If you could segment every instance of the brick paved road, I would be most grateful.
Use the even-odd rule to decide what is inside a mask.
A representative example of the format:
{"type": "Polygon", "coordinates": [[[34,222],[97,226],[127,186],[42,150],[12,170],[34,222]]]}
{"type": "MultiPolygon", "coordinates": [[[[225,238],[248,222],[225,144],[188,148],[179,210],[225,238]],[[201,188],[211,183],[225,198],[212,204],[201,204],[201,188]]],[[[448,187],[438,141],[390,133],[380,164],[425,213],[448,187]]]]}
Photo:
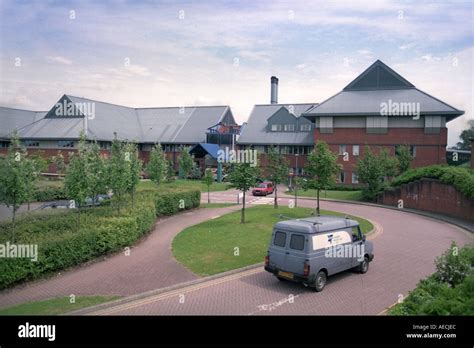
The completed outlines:
{"type": "MultiPolygon", "coordinates": [[[[322,208],[341,211],[366,217],[383,225],[383,232],[374,237],[375,256],[368,273],[363,275],[347,272],[331,277],[323,293],[316,293],[297,284],[280,282],[260,268],[163,293],[120,305],[101,310],[93,314],[170,315],[179,314],[238,314],[242,315],[291,314],[351,314],[378,314],[398,300],[399,294],[405,295],[416,286],[417,282],[434,271],[433,259],[442,253],[454,239],[461,244],[472,242],[472,237],[457,227],[425,217],[382,208],[333,202],[321,202],[322,208]]],[[[315,202],[300,201],[301,206],[314,206],[315,202]]]]}

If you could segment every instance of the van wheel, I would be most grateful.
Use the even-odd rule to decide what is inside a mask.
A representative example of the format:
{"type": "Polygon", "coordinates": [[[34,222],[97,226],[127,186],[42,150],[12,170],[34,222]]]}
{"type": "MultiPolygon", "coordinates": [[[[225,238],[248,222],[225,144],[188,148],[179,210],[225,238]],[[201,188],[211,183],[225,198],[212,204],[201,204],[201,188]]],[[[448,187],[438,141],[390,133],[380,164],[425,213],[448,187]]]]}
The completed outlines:
{"type": "Polygon", "coordinates": [[[368,271],[369,267],[369,261],[368,257],[364,257],[364,259],[360,264],[358,268],[358,271],[362,274],[366,273],[368,271]]]}
{"type": "Polygon", "coordinates": [[[314,284],[314,290],[317,292],[319,292],[323,290],[325,286],[327,281],[327,277],[325,272],[320,270],[316,276],[316,278],[314,284]]]}

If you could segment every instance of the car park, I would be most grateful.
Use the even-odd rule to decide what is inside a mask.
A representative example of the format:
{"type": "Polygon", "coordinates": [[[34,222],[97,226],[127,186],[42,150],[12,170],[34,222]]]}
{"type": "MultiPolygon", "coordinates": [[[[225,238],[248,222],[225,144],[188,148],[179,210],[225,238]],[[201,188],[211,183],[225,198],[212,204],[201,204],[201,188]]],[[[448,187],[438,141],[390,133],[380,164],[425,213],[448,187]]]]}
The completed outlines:
{"type": "Polygon", "coordinates": [[[280,280],[288,280],[301,283],[312,288],[317,291],[322,291],[326,284],[328,277],[340,272],[351,269],[355,269],[362,273],[366,273],[374,256],[372,243],[366,240],[365,236],[361,233],[360,227],[357,221],[347,218],[331,216],[320,216],[301,219],[282,221],[275,224],[273,228],[271,241],[265,261],[265,270],[273,274],[280,280]]]}

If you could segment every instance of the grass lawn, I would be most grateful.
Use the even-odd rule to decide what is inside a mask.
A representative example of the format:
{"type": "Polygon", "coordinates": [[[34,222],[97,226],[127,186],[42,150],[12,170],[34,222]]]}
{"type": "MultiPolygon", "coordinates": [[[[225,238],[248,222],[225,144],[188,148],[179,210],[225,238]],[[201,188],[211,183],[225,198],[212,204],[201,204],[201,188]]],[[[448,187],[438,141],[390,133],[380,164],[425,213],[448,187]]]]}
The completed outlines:
{"type": "Polygon", "coordinates": [[[110,301],[120,298],[119,296],[76,296],[75,303],[70,303],[70,297],[62,297],[49,299],[40,301],[30,302],[18,305],[0,310],[0,315],[58,315],[67,313],[72,311],[110,301]]]}
{"type": "MultiPolygon", "coordinates": [[[[346,191],[330,190],[325,191],[320,191],[320,198],[337,199],[341,200],[362,201],[362,191],[359,190],[355,191],[346,191]]],[[[297,191],[298,196],[316,198],[316,190],[310,189],[306,191],[302,190],[297,191]]],[[[294,193],[291,191],[287,191],[284,193],[292,195],[294,193]]]]}
{"type": "MultiPolygon", "coordinates": [[[[207,187],[202,181],[198,180],[185,180],[179,179],[169,183],[165,182],[159,185],[163,185],[163,187],[174,188],[193,188],[198,189],[202,192],[207,192],[207,187]]],[[[138,191],[142,190],[153,189],[157,187],[152,181],[148,180],[142,180],[139,184],[137,189],[138,191]]],[[[214,182],[210,187],[210,192],[218,191],[222,191],[226,190],[230,188],[228,183],[220,183],[214,182]]]]}
{"type": "MultiPolygon", "coordinates": [[[[270,205],[246,208],[246,224],[240,224],[240,211],[230,213],[220,217],[185,229],[176,236],[172,244],[172,250],[176,259],[186,267],[196,274],[204,276],[219,273],[257,263],[262,262],[266,254],[272,231],[273,224],[281,220],[278,215],[282,213],[285,217],[298,218],[308,217],[314,209],[308,208],[289,208],[283,205],[276,210],[270,205]],[[234,256],[235,247],[239,248],[239,256],[234,256]]],[[[362,231],[366,233],[373,229],[373,225],[365,219],[352,217],[361,224],[362,231]]],[[[344,216],[344,214],[330,211],[321,210],[321,215],[333,215],[344,216]]]]}

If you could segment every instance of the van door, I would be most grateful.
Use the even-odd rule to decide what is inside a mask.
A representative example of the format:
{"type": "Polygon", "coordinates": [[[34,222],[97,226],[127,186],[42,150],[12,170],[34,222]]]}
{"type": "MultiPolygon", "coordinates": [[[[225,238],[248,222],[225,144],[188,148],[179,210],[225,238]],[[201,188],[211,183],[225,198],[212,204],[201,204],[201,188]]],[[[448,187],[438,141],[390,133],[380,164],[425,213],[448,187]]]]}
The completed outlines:
{"type": "Polygon", "coordinates": [[[364,248],[365,244],[363,240],[361,231],[359,226],[355,226],[353,227],[352,228],[352,250],[353,254],[351,260],[351,267],[355,267],[358,266],[363,259],[365,252],[364,248]]]}
{"type": "Polygon", "coordinates": [[[307,235],[299,233],[290,233],[287,245],[287,249],[284,270],[299,275],[303,275],[304,271],[304,264],[306,259],[308,258],[306,250],[306,245],[308,244],[307,235]]]}
{"type": "Polygon", "coordinates": [[[345,246],[351,247],[351,236],[349,232],[345,230],[337,230],[335,231],[331,231],[314,235],[312,240],[314,250],[322,250],[321,257],[315,260],[317,268],[327,268],[329,276],[330,275],[337,273],[350,268],[352,258],[347,258],[344,252],[345,246]]]}
{"type": "Polygon", "coordinates": [[[272,239],[271,246],[269,249],[269,262],[271,266],[280,270],[284,269],[285,265],[287,240],[287,232],[275,230],[272,235],[272,239]]]}

